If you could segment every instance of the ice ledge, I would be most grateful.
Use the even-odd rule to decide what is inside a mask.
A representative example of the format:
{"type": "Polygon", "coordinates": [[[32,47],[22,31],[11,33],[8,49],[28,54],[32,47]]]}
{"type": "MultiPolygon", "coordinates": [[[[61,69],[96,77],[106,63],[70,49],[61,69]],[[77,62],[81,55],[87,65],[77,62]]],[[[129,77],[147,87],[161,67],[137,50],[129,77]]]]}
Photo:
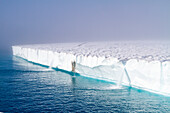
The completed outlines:
{"type": "Polygon", "coordinates": [[[141,44],[141,42],[128,42],[130,43],[125,42],[121,43],[117,42],[107,42],[103,43],[72,43],[62,44],[30,45],[16,46],[12,46],[13,51],[13,55],[15,55],[36,63],[49,66],[51,67],[63,69],[68,71],[72,70],[71,62],[75,60],[77,65],[75,70],[81,74],[81,75],[104,80],[116,82],[118,84],[123,84],[125,85],[143,89],[148,91],[165,95],[170,96],[170,64],[169,57],[170,53],[169,48],[169,43],[165,42],[160,43],[156,42],[157,43],[150,42],[141,44]],[[150,57],[150,59],[147,58],[148,54],[150,57]]]}

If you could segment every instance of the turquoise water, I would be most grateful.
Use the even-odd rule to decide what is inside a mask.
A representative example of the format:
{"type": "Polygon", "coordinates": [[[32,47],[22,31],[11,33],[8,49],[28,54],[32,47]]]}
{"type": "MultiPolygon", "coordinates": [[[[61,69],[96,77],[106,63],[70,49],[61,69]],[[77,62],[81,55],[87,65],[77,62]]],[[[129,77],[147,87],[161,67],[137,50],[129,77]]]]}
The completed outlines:
{"type": "Polygon", "coordinates": [[[90,112],[170,112],[170,98],[163,96],[127,87],[117,88],[115,84],[103,81],[87,78],[82,76],[78,76],[74,77],[70,74],[66,72],[51,70],[47,68],[27,62],[19,58],[15,57],[4,56],[0,56],[0,112],[85,112],[89,113],[90,112]]]}

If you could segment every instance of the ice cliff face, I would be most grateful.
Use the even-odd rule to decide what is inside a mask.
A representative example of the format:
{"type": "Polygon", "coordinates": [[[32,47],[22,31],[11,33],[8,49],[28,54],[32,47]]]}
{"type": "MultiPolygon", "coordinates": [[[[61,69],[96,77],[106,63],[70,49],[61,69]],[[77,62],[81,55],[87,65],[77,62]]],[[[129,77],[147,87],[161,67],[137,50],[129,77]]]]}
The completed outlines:
{"type": "Polygon", "coordinates": [[[149,41],[151,42],[144,42],[140,41],[136,42],[132,42],[99,42],[77,43],[66,43],[48,44],[26,45],[14,46],[12,47],[13,51],[13,55],[18,56],[33,62],[49,66],[55,68],[60,68],[69,71],[73,70],[72,69],[71,61],[76,61],[76,71],[82,75],[98,79],[116,82],[116,83],[143,89],[149,91],[165,95],[170,96],[170,42],[158,42],[160,41],[155,42],[149,41]]]}

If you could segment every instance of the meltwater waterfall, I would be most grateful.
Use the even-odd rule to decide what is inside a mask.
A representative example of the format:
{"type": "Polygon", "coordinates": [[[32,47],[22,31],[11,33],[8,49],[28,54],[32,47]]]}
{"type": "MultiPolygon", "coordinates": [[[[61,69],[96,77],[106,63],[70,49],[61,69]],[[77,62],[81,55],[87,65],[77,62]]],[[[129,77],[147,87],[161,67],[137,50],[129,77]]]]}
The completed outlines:
{"type": "Polygon", "coordinates": [[[162,62],[160,62],[160,90],[162,90],[164,83],[163,70],[162,62]]]}
{"type": "Polygon", "coordinates": [[[131,82],[130,78],[126,69],[126,63],[127,61],[125,59],[124,61],[120,61],[122,62],[122,66],[123,70],[122,73],[121,73],[119,78],[117,82],[117,86],[120,87],[122,86],[123,77],[126,76],[127,77],[129,86],[131,86],[131,82]]]}

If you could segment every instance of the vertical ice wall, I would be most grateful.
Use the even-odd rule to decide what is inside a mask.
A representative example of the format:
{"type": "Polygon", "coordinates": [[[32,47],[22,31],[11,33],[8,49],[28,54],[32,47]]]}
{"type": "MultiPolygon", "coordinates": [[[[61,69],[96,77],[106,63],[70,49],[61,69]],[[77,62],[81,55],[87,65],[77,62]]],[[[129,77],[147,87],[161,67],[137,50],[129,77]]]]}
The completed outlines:
{"type": "Polygon", "coordinates": [[[72,70],[71,63],[72,61],[76,61],[77,65],[75,70],[83,76],[87,76],[93,78],[110,81],[112,81],[116,83],[143,89],[148,91],[157,93],[170,96],[170,62],[168,61],[163,62],[157,61],[150,61],[150,62],[143,60],[139,60],[133,59],[129,60],[124,63],[115,58],[111,57],[87,56],[80,55],[76,55],[69,53],[52,51],[50,50],[46,50],[31,48],[19,46],[14,46],[12,47],[13,51],[13,55],[21,57],[29,61],[37,63],[51,67],[65,70],[70,71],[72,70]]]}

